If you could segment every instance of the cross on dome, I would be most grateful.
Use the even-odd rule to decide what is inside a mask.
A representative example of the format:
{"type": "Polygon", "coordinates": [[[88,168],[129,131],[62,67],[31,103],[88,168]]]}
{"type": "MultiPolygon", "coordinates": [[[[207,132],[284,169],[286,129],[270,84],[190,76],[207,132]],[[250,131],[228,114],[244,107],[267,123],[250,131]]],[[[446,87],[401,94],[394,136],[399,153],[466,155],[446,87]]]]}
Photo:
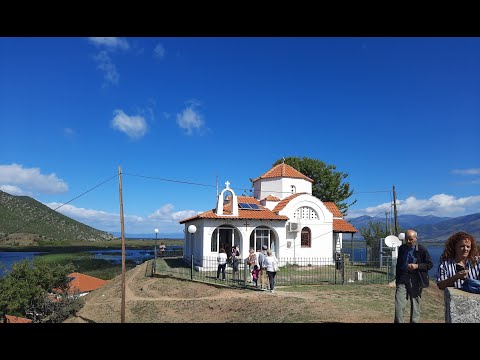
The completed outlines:
{"type": "Polygon", "coordinates": [[[229,188],[230,182],[227,180],[225,183],[227,190],[229,188]]]}

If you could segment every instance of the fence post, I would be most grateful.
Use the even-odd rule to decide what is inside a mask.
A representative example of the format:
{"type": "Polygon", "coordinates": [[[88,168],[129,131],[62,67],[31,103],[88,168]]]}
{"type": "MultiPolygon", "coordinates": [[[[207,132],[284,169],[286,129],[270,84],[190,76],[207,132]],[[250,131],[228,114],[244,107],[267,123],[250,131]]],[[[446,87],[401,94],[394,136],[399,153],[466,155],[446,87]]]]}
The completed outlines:
{"type": "Polygon", "coordinates": [[[194,263],[193,258],[193,254],[191,255],[191,259],[190,274],[191,280],[193,280],[193,269],[194,263]]]}
{"type": "Polygon", "coordinates": [[[341,262],[340,267],[341,265],[342,279],[342,284],[345,284],[345,256],[347,254],[344,254],[344,255],[340,260],[341,262]]]}

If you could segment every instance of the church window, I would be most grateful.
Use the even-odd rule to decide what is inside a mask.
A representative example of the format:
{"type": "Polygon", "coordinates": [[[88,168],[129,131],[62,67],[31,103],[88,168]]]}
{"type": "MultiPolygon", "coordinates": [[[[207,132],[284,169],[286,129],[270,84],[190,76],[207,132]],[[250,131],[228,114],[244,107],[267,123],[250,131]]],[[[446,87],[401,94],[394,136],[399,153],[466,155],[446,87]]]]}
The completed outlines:
{"type": "Polygon", "coordinates": [[[293,218],[297,220],[305,219],[310,220],[316,220],[319,218],[317,212],[313,209],[310,207],[301,207],[295,211],[293,218]]]}
{"type": "Polygon", "coordinates": [[[304,248],[311,248],[311,232],[310,228],[306,227],[303,227],[301,233],[301,247],[304,248]]]}

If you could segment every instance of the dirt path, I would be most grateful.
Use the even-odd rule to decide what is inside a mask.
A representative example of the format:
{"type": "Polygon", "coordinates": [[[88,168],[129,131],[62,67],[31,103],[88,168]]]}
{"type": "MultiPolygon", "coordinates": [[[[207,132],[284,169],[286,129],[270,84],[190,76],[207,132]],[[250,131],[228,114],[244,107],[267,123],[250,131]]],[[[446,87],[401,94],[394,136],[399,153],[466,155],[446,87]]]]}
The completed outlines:
{"type": "MultiPolygon", "coordinates": [[[[236,289],[218,285],[213,285],[167,277],[148,277],[148,263],[146,262],[127,272],[125,284],[126,288],[125,295],[126,305],[125,314],[126,322],[143,323],[233,323],[255,322],[280,322],[294,323],[301,322],[312,322],[391,323],[393,318],[393,308],[394,288],[387,285],[331,286],[315,286],[303,287],[296,292],[291,288],[279,289],[274,293],[245,289],[236,289]]],[[[64,322],[83,323],[88,322],[121,323],[121,274],[85,297],[85,305],[76,315],[64,322]]],[[[431,305],[425,304],[424,322],[443,322],[443,294],[430,289],[426,297],[432,298],[431,305]]]]}

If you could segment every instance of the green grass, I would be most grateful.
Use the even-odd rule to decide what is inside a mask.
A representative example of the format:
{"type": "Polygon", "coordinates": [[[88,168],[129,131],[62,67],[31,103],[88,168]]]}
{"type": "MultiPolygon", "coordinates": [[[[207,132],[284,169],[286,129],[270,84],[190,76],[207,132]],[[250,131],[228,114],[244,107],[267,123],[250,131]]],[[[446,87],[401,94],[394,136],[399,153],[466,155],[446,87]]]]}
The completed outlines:
{"type": "MultiPolygon", "coordinates": [[[[105,280],[109,280],[120,274],[121,274],[121,264],[115,264],[107,260],[101,259],[95,259],[93,254],[86,252],[79,252],[77,253],[57,253],[41,255],[42,260],[48,263],[53,263],[65,265],[66,264],[71,263],[75,266],[76,272],[78,272],[105,280]]],[[[137,265],[135,262],[127,260],[125,264],[127,271],[133,268],[137,265]]]]}

